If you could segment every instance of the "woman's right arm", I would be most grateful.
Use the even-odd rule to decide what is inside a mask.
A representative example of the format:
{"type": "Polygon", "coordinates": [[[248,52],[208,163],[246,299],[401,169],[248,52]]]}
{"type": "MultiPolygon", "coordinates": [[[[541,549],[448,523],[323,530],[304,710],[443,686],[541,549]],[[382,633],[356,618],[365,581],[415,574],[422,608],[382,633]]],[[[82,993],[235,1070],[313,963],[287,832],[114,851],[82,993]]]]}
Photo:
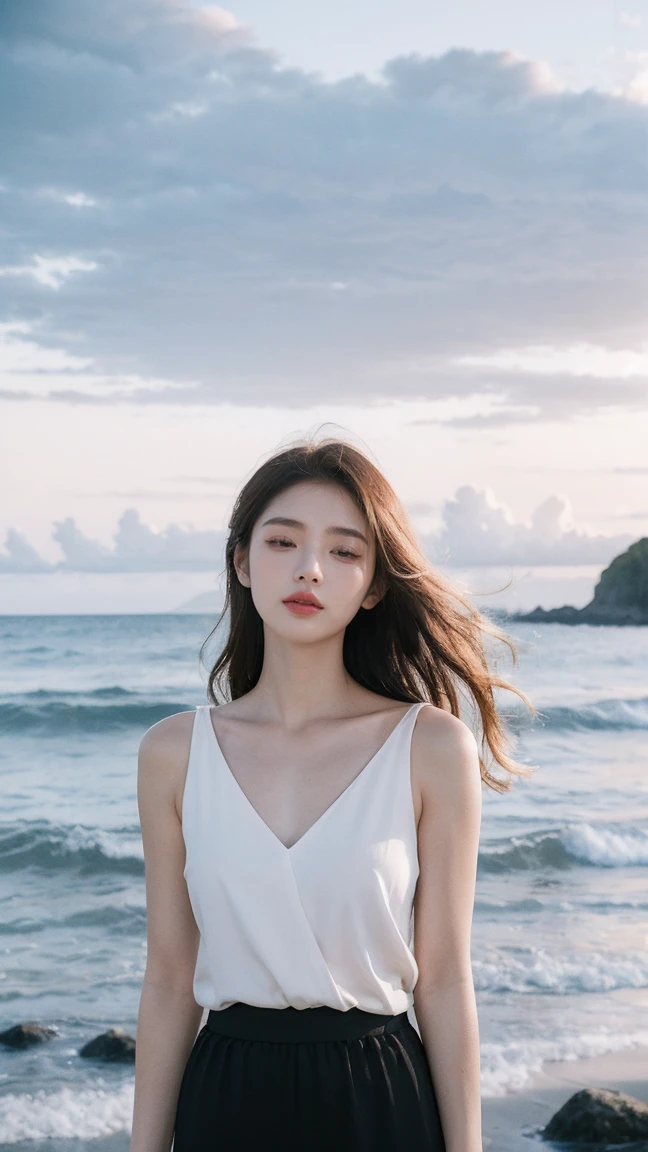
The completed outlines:
{"type": "Polygon", "coordinates": [[[137,1020],[134,1106],[130,1152],[170,1152],[179,1090],[185,1065],[199,1028],[203,1010],[193,997],[193,980],[199,937],[183,873],[186,858],[178,802],[184,786],[194,713],[186,711],[164,719],[147,730],[139,745],[137,795],[144,852],[147,919],[147,957],[137,1020]]]}

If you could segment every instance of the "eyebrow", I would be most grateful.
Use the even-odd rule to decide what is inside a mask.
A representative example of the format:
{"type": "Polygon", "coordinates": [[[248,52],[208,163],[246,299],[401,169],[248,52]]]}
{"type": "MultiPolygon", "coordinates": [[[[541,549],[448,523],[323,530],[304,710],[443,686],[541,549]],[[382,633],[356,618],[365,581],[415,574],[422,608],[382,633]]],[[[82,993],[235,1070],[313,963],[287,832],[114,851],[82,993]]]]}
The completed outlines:
{"type": "MultiPolygon", "coordinates": [[[[361,540],[368,545],[368,541],[364,534],[358,530],[353,528],[341,526],[332,526],[325,530],[325,535],[339,535],[357,538],[361,540]]],[[[301,521],[287,517],[275,516],[264,521],[262,526],[273,524],[277,524],[298,529],[303,529],[307,526],[301,521]]]]}

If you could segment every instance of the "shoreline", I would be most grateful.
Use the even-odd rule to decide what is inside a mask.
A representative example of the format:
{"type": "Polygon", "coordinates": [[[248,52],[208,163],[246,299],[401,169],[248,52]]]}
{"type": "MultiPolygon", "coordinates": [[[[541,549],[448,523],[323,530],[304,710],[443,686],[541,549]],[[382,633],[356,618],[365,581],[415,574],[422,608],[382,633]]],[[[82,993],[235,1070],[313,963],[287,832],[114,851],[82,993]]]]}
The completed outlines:
{"type": "Polygon", "coordinates": [[[523,1090],[503,1096],[482,1098],[482,1123],[484,1152],[529,1152],[529,1140],[535,1138],[541,1148],[551,1148],[537,1137],[537,1129],[543,1128],[550,1118],[574,1093],[583,1088],[606,1088],[619,1090],[648,1104],[648,1045],[634,1045],[622,1050],[582,1059],[548,1062],[542,1072],[533,1075],[531,1083],[523,1090]]]}
{"type": "MultiPolygon", "coordinates": [[[[635,1045],[623,1050],[578,1060],[546,1062],[545,1071],[534,1074],[529,1085],[521,1091],[497,1097],[482,1097],[482,1128],[484,1152],[532,1152],[534,1144],[538,1152],[551,1152],[553,1145],[544,1143],[537,1135],[537,1129],[541,1129],[555,1112],[578,1090],[585,1087],[602,1087],[620,1090],[648,1104],[648,1045],[635,1045]]],[[[130,1141],[128,1133],[120,1132],[113,1135],[86,1139],[63,1138],[27,1140],[5,1144],[0,1139],[0,1152],[49,1152],[53,1147],[59,1152],[127,1152],[130,1141]]]]}

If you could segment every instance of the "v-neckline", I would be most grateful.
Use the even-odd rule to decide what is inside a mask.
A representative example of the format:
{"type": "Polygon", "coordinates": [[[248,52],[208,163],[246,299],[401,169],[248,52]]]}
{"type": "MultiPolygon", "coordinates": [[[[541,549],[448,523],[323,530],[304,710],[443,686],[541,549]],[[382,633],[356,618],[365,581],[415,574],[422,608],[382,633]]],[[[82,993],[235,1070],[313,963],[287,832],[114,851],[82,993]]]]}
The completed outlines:
{"type": "Polygon", "coordinates": [[[211,717],[212,705],[206,705],[206,718],[218,758],[222,764],[225,772],[242,798],[245,806],[283,852],[288,855],[293,853],[340,803],[368,771],[393,738],[413,709],[425,702],[414,702],[406,710],[389,734],[367,763],[343,790],[320,815],[292,845],[287,846],[266,822],[255,807],[234,775],[224,755],[214,728],[211,717]]]}

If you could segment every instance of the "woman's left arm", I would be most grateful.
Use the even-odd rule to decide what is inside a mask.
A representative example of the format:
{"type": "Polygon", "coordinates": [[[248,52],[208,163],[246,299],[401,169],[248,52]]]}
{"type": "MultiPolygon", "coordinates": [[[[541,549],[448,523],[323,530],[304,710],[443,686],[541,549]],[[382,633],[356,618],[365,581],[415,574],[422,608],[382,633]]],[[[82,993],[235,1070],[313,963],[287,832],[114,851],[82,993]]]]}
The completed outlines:
{"type": "Polygon", "coordinates": [[[471,962],[471,937],[481,817],[482,789],[477,742],[470,728],[462,720],[439,708],[421,708],[412,740],[412,781],[421,801],[418,827],[419,875],[414,904],[414,950],[419,973],[414,993],[414,1007],[434,1086],[447,1152],[482,1152],[479,1030],[471,962]]]}

